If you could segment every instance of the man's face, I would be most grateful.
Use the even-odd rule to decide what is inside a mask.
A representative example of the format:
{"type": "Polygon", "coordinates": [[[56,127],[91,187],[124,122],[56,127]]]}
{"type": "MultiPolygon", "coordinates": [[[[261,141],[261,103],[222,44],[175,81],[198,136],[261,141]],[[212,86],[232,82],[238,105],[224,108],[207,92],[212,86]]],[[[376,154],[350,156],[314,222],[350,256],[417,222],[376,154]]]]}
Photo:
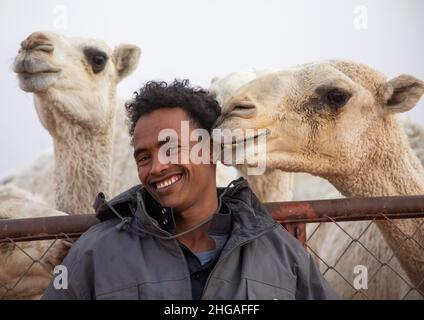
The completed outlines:
{"type": "Polygon", "coordinates": [[[189,133],[198,128],[190,119],[187,113],[181,108],[164,108],[153,111],[151,114],[144,115],[137,121],[134,132],[134,157],[137,165],[139,178],[141,182],[152,196],[163,206],[174,208],[177,212],[181,212],[191,207],[199,201],[203,201],[204,196],[210,197],[214,192],[216,195],[216,170],[214,164],[192,164],[191,158],[188,164],[180,163],[176,164],[164,163],[163,158],[160,157],[160,150],[162,154],[168,140],[159,141],[159,135],[162,130],[167,129],[175,130],[178,136],[178,142],[171,152],[180,154],[190,152],[190,150],[197,142],[182,143],[182,139],[189,139],[181,136],[181,121],[190,121],[190,128],[189,133]]]}

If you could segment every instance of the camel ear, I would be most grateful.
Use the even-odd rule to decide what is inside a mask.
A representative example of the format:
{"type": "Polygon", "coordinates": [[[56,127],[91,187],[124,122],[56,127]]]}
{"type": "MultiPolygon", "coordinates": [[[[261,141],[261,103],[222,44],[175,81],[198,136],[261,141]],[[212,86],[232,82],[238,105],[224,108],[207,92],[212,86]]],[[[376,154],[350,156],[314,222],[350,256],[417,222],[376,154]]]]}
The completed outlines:
{"type": "Polygon", "coordinates": [[[114,58],[119,81],[131,74],[137,67],[141,53],[141,49],[136,46],[127,44],[123,44],[118,46],[114,49],[114,58]]]}
{"type": "Polygon", "coordinates": [[[401,75],[387,82],[386,86],[385,95],[386,103],[385,108],[387,112],[394,113],[399,113],[408,111],[414,107],[420,99],[424,92],[424,82],[412,76],[408,75],[401,75]]]}
{"type": "Polygon", "coordinates": [[[212,84],[219,80],[220,78],[216,76],[211,79],[211,84],[212,84]]]}

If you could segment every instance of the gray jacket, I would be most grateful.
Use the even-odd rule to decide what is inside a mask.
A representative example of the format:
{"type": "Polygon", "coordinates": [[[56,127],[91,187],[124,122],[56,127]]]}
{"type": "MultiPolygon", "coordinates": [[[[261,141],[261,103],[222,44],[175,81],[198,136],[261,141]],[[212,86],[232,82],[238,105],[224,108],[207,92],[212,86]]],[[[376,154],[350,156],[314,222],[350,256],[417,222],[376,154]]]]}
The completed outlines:
{"type": "MultiPolygon", "coordinates": [[[[110,205],[98,204],[97,210],[98,218],[107,220],[88,229],[73,246],[62,264],[66,266],[68,271],[68,289],[55,289],[52,282],[44,294],[43,299],[192,299],[189,271],[185,257],[177,240],[169,238],[173,235],[164,229],[152,216],[155,209],[151,205],[144,188],[137,186],[120,195],[109,202],[110,205]],[[122,218],[117,218],[112,211],[117,212],[122,218]]],[[[202,295],[202,299],[337,299],[337,296],[320,273],[310,256],[296,239],[271,218],[269,214],[250,189],[245,179],[239,179],[226,189],[218,188],[219,208],[225,205],[231,212],[232,220],[232,229],[231,234],[209,276],[202,295]]]]}

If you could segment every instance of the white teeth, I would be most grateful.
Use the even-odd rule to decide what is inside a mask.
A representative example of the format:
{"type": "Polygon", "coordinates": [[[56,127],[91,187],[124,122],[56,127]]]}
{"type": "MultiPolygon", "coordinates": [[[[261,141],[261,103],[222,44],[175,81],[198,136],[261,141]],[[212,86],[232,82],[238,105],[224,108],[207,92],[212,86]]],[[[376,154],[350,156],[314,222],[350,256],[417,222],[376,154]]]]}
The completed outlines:
{"type": "Polygon", "coordinates": [[[180,176],[172,176],[172,177],[164,181],[163,181],[156,183],[156,188],[159,189],[166,187],[176,182],[180,179],[180,176]]]}

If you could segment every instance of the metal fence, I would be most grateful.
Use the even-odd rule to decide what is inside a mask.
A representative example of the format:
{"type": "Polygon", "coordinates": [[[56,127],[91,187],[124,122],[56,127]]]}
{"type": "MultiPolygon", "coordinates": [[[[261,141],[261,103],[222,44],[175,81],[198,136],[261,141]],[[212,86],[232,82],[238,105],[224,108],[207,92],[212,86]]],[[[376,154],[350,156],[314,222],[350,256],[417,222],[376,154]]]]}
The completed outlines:
{"type": "MultiPolygon", "coordinates": [[[[276,220],[301,242],[314,258],[324,276],[342,297],[348,299],[424,299],[424,196],[405,196],[401,197],[360,198],[270,203],[264,204],[276,220]]],[[[93,214],[9,220],[0,220],[0,299],[22,299],[39,298],[53,276],[54,266],[59,264],[67,250],[78,237],[90,227],[99,222],[93,214]]]]}

